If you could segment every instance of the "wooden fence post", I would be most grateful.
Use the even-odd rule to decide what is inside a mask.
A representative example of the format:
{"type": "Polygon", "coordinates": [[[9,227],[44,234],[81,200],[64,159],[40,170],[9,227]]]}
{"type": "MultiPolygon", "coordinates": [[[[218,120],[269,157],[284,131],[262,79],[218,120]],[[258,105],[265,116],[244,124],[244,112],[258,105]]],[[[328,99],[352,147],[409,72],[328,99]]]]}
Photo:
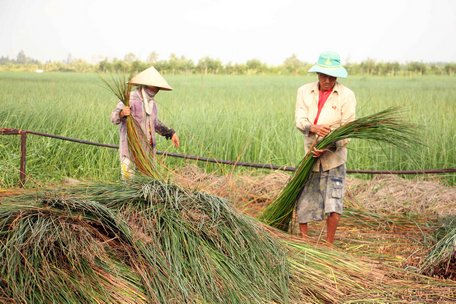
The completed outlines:
{"type": "Polygon", "coordinates": [[[22,189],[25,185],[26,179],[26,146],[27,132],[22,130],[20,131],[21,139],[21,149],[20,168],[20,186],[22,189]]]}

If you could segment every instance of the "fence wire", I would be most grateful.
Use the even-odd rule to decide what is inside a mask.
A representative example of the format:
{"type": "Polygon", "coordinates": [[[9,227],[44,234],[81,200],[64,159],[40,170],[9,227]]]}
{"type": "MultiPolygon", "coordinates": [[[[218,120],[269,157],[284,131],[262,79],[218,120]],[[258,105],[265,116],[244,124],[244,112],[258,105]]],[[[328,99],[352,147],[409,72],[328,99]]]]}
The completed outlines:
{"type": "MultiPolygon", "coordinates": [[[[2,128],[0,131],[0,135],[21,135],[21,161],[20,176],[21,186],[25,183],[26,146],[27,134],[30,134],[83,144],[115,149],[119,149],[118,145],[100,143],[50,134],[28,130],[23,130],[8,128],[2,128]]],[[[264,164],[245,162],[225,160],[213,158],[175,153],[163,151],[157,151],[157,154],[170,157],[192,160],[203,162],[228,165],[239,167],[247,167],[259,169],[265,169],[285,171],[293,172],[297,168],[290,166],[283,166],[272,164],[264,164]]],[[[442,169],[408,170],[354,170],[347,169],[347,173],[366,174],[383,174],[406,175],[431,174],[443,174],[454,173],[456,172],[456,168],[444,168],[442,169]]]]}

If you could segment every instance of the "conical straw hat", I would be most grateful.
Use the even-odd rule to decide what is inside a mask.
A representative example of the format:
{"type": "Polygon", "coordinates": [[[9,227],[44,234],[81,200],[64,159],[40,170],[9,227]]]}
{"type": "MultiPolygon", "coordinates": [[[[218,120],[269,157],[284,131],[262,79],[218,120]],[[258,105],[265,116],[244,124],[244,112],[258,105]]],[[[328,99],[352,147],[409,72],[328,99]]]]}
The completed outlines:
{"type": "Polygon", "coordinates": [[[141,72],[132,78],[129,82],[131,84],[139,85],[143,85],[157,87],[164,90],[172,90],[172,88],[167,82],[153,66],[152,66],[141,72]]]}

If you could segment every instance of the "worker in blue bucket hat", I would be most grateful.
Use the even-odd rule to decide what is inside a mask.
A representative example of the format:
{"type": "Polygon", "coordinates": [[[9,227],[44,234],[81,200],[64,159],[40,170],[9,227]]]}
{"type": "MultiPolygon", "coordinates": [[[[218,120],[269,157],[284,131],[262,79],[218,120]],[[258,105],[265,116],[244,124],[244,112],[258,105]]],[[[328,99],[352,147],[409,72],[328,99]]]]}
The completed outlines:
{"type": "Polygon", "coordinates": [[[332,147],[325,150],[318,150],[314,148],[315,144],[334,129],[355,119],[356,98],[352,90],[338,82],[336,78],[346,78],[348,74],[346,69],[342,66],[339,55],[334,52],[322,52],[317,61],[308,71],[317,74],[318,81],[306,84],[299,88],[297,94],[295,117],[296,126],[304,135],[304,147],[306,153],[312,153],[314,157],[318,158],[313,168],[312,173],[297,201],[296,212],[302,238],[308,238],[308,223],[312,221],[320,221],[326,219],[326,240],[329,244],[333,244],[337,227],[343,210],[343,198],[345,189],[347,150],[346,146],[349,140],[342,140],[332,147]]]}

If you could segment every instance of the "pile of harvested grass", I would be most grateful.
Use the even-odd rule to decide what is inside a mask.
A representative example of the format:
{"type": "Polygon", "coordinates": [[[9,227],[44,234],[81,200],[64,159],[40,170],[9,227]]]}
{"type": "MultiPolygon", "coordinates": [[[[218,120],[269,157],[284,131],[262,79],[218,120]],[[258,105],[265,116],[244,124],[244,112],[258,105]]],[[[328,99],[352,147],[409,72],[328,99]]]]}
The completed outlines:
{"type": "Polygon", "coordinates": [[[174,174],[173,179],[176,183],[186,188],[195,189],[213,194],[227,199],[234,204],[237,209],[243,212],[255,217],[261,213],[264,207],[268,205],[278,194],[289,179],[289,175],[283,172],[272,172],[266,175],[236,174],[216,175],[212,173],[206,173],[200,168],[194,165],[188,165],[181,168],[174,174]]]}
{"type": "Polygon", "coordinates": [[[281,302],[288,297],[288,273],[285,253],[268,234],[243,216],[232,211],[224,200],[199,192],[189,193],[171,185],[153,181],[146,183],[96,185],[49,194],[44,198],[16,197],[13,202],[0,205],[0,258],[6,262],[1,266],[2,296],[18,302],[37,303],[67,302],[140,303],[183,303],[189,301],[212,303],[252,303],[281,302]]]}
{"type": "MultiPolygon", "coordinates": [[[[348,176],[346,182],[346,193],[345,206],[352,210],[369,211],[366,218],[378,218],[377,223],[383,222],[389,218],[396,218],[406,214],[420,214],[428,218],[451,216],[456,212],[456,188],[443,185],[438,180],[426,181],[415,179],[406,179],[393,175],[378,175],[369,180],[352,178],[348,176]]],[[[263,208],[272,202],[290,179],[290,175],[280,171],[276,171],[261,175],[251,175],[250,173],[221,175],[205,172],[200,168],[194,165],[188,165],[177,170],[172,179],[178,184],[189,188],[196,189],[229,199],[238,209],[248,211],[247,213],[254,216],[259,214],[263,208]]]]}
{"type": "Polygon", "coordinates": [[[303,242],[260,223],[235,211],[222,199],[201,192],[184,190],[175,186],[155,181],[142,181],[129,184],[108,184],[84,185],[29,195],[16,196],[0,204],[0,258],[5,261],[1,268],[0,298],[7,302],[138,303],[283,303],[392,302],[401,299],[436,299],[444,293],[447,298],[456,296],[451,290],[456,286],[429,279],[427,283],[414,278],[392,284],[391,274],[399,276],[398,271],[383,272],[375,263],[363,262],[346,253],[303,242]],[[424,290],[417,296],[415,289],[424,290]]]}
{"type": "Polygon", "coordinates": [[[350,196],[350,202],[353,207],[364,208],[376,213],[385,214],[411,213],[418,214],[425,214],[429,216],[435,215],[439,217],[443,217],[451,215],[456,215],[456,188],[445,186],[436,181],[425,181],[404,179],[397,176],[389,175],[383,176],[379,175],[368,181],[356,180],[352,179],[347,184],[347,191],[350,196]]]}
{"type": "MultiPolygon", "coordinates": [[[[359,256],[368,257],[385,263],[410,269],[420,268],[430,251],[429,247],[435,245],[443,236],[433,238],[433,233],[440,225],[436,218],[446,210],[442,202],[450,208],[445,212],[451,214],[455,209],[451,207],[456,195],[456,188],[442,185],[437,181],[428,181],[404,179],[396,176],[378,176],[372,180],[360,180],[352,178],[347,178],[347,191],[345,201],[346,208],[339,228],[337,245],[347,251],[359,256]]],[[[178,171],[175,179],[179,184],[183,184],[189,187],[198,187],[208,192],[232,199],[237,208],[253,216],[258,216],[264,207],[274,199],[286,183],[289,178],[287,174],[280,172],[273,172],[263,176],[240,175],[226,175],[220,176],[206,173],[194,166],[187,166],[178,171]],[[245,198],[261,197],[261,200],[245,198]]],[[[435,271],[433,275],[439,273],[441,277],[452,278],[449,273],[452,266],[448,267],[449,259],[446,259],[435,271]]],[[[315,223],[317,236],[322,234],[325,224],[315,223]]],[[[321,242],[310,238],[311,242],[321,242]]],[[[449,264],[454,265],[454,261],[449,264]]]]}
{"type": "Polygon", "coordinates": [[[444,219],[441,222],[441,226],[435,231],[435,243],[420,266],[419,271],[424,274],[448,278],[456,280],[456,217],[452,216],[444,219]]]}

